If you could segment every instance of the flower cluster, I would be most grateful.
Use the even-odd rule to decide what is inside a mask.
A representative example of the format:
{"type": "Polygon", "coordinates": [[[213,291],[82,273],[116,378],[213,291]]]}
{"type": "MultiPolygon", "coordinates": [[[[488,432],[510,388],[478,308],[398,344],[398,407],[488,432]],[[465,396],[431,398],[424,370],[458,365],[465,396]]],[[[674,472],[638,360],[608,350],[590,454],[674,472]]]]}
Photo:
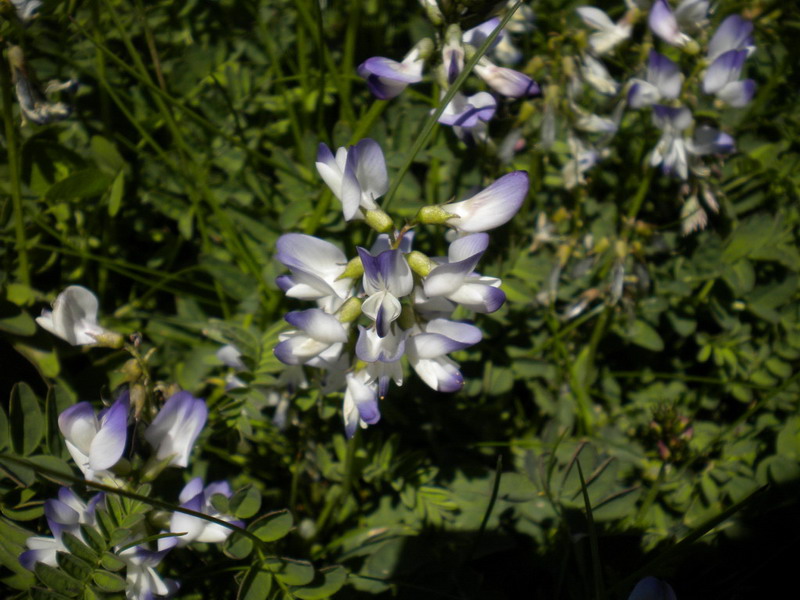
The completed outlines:
{"type": "Polygon", "coordinates": [[[368,138],[349,148],[339,148],[335,156],[325,144],[319,146],[317,170],[339,200],[346,220],[362,218],[382,233],[370,248],[357,247],[357,256],[350,261],[340,249],[329,242],[303,234],[284,234],[277,242],[277,259],[291,271],[276,281],[288,297],[316,302],[317,307],[288,313],[285,318],[293,329],[282,334],[274,354],[287,365],[317,367],[325,372],[324,392],[344,389],[344,419],[347,436],[352,436],[357,427],[376,423],[380,417],[378,400],[386,395],[391,381],[403,385],[403,358],[432,389],[452,393],[464,385],[458,365],[446,355],[477,343],[482,338],[480,330],[472,324],[450,319],[457,305],[477,313],[489,313],[499,309],[505,299],[499,279],[481,275],[474,270],[489,244],[487,231],[508,222],[518,211],[528,191],[528,175],[522,171],[510,172],[467,200],[421,209],[415,222],[450,226],[456,233],[446,256],[432,258],[412,249],[412,224],[396,232],[389,216],[378,208],[377,199],[389,188],[383,152],[375,141],[368,138]]]}
{"type": "MultiPolygon", "coordinates": [[[[489,57],[511,64],[518,62],[522,56],[510,41],[510,31],[525,32],[531,28],[532,14],[528,8],[514,15],[519,17],[500,31],[486,52],[475,65],[474,71],[492,91],[507,98],[521,98],[536,95],[540,92],[538,84],[522,72],[495,64],[489,57]]],[[[390,99],[396,97],[410,84],[421,82],[426,61],[437,56],[432,40],[423,39],[400,62],[384,57],[370,57],[358,67],[358,72],[366,81],[371,92],[380,99],[390,99]]],[[[501,23],[501,19],[496,17],[463,32],[458,24],[449,25],[440,43],[440,61],[435,69],[436,79],[441,88],[441,97],[445,96],[464,68],[465,60],[474,55],[501,23]]],[[[468,96],[459,90],[445,108],[438,120],[443,124],[453,127],[456,134],[463,139],[486,139],[486,122],[492,119],[497,109],[497,99],[490,93],[482,90],[468,96]]],[[[441,14],[433,14],[437,22],[441,22],[441,14]]],[[[433,7],[428,6],[428,14],[432,14],[433,7]]]]}
{"type": "MultiPolygon", "coordinates": [[[[187,468],[196,441],[207,421],[208,411],[205,401],[183,390],[173,391],[158,411],[153,406],[153,390],[149,401],[141,384],[133,384],[110,405],[97,412],[90,402],[79,402],[63,410],[58,417],[58,426],[70,455],[88,482],[95,482],[116,489],[138,490],[133,482],[153,481],[167,467],[187,468]],[[150,421],[146,427],[131,427],[131,422],[143,418],[150,421]],[[151,447],[149,452],[143,451],[145,441],[151,447]],[[141,439],[134,439],[137,432],[141,434],[141,439]]],[[[169,595],[177,589],[177,582],[162,579],[155,569],[172,548],[196,542],[217,543],[225,541],[232,530],[215,522],[177,511],[167,518],[153,514],[152,523],[162,523],[164,537],[159,537],[157,549],[151,549],[146,542],[137,543],[153,534],[143,520],[139,520],[126,539],[115,543],[113,551],[126,567],[126,596],[131,599],[150,598],[169,595]]],[[[56,568],[58,552],[69,552],[62,538],[67,533],[86,543],[82,526],[103,527],[97,516],[98,511],[109,512],[107,496],[98,493],[87,504],[69,488],[60,488],[58,498],[45,501],[45,514],[52,537],[33,536],[26,541],[28,549],[20,557],[20,563],[32,571],[38,561],[56,568]]],[[[91,291],[79,286],[70,286],[58,295],[51,311],[45,311],[37,320],[42,327],[74,345],[103,345],[119,348],[123,346],[123,336],[98,325],[98,300],[91,291]]],[[[213,495],[232,496],[230,485],[224,481],[213,482],[205,486],[199,477],[187,482],[178,499],[182,509],[206,515],[240,527],[243,523],[219,512],[210,501],[213,495]]],[[[136,355],[135,347],[124,346],[136,355]]]]}

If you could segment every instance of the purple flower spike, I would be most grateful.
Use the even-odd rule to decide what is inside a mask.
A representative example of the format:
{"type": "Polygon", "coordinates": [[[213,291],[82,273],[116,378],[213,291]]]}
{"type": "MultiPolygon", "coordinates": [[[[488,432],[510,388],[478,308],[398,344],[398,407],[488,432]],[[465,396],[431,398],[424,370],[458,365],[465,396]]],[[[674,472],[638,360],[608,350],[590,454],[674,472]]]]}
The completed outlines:
{"type": "Polygon", "coordinates": [[[748,50],[748,55],[754,50],[752,34],[753,26],[751,22],[738,15],[731,15],[723,21],[711,39],[708,46],[708,57],[709,62],[713,62],[721,55],[731,50],[748,50]]]}
{"type": "Polygon", "coordinates": [[[656,0],[651,9],[648,18],[648,24],[653,33],[671,45],[680,47],[685,45],[689,40],[688,36],[681,32],[676,18],[666,0],[656,0]]]}
{"type": "Polygon", "coordinates": [[[401,63],[385,57],[372,57],[363,62],[357,69],[358,74],[365,79],[370,90],[378,99],[387,100],[398,96],[409,84],[421,82],[424,62],[419,56],[419,50],[413,49],[401,63]]]}
{"type": "Polygon", "coordinates": [[[154,447],[156,454],[156,459],[160,461],[169,458],[169,465],[184,467],[188,465],[189,456],[196,440],[204,426],[208,416],[208,410],[204,400],[193,396],[188,392],[180,391],[170,397],[145,432],[145,438],[154,447]]]}
{"type": "Polygon", "coordinates": [[[102,411],[96,417],[90,402],[81,402],[70,407],[63,411],[58,417],[59,429],[64,437],[68,450],[87,480],[96,481],[103,477],[111,475],[106,471],[117,463],[122,456],[127,442],[127,424],[129,409],[129,397],[126,393],[121,395],[111,407],[102,411]]]}
{"type": "Polygon", "coordinates": [[[529,186],[529,179],[526,171],[515,171],[505,175],[480,192],[466,200],[441,206],[444,210],[458,218],[452,220],[447,223],[461,232],[470,233],[486,231],[501,226],[510,220],[519,210],[527,194],[529,186]]]}
{"type": "Polygon", "coordinates": [[[475,72],[495,91],[507,97],[520,98],[536,95],[540,93],[540,87],[536,82],[526,75],[518,71],[503,67],[496,66],[483,56],[474,68],[475,72]]]}

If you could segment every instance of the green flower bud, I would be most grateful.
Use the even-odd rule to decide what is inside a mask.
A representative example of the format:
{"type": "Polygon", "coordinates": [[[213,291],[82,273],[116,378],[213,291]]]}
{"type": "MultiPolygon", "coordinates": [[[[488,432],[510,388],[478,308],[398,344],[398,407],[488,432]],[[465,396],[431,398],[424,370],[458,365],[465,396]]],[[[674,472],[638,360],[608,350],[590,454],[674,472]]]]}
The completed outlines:
{"type": "Polygon", "coordinates": [[[387,233],[394,230],[394,224],[390,216],[383,211],[378,209],[379,210],[370,210],[366,211],[365,218],[366,221],[369,226],[379,233],[387,233]]]}
{"type": "Polygon", "coordinates": [[[406,255],[406,259],[412,271],[421,277],[426,277],[436,265],[430,258],[421,252],[417,251],[413,251],[406,255]]]}
{"type": "Polygon", "coordinates": [[[355,279],[360,277],[363,275],[364,271],[363,265],[360,257],[355,257],[349,261],[344,271],[337,279],[338,280],[348,278],[355,279]]]}
{"type": "Polygon", "coordinates": [[[345,302],[340,309],[338,317],[339,321],[343,323],[349,323],[358,319],[361,314],[361,300],[357,298],[353,297],[345,302]]]}
{"type": "Polygon", "coordinates": [[[419,223],[428,224],[433,224],[437,225],[446,224],[450,219],[454,218],[454,215],[443,209],[441,205],[435,205],[422,207],[417,214],[416,219],[419,223]]]}

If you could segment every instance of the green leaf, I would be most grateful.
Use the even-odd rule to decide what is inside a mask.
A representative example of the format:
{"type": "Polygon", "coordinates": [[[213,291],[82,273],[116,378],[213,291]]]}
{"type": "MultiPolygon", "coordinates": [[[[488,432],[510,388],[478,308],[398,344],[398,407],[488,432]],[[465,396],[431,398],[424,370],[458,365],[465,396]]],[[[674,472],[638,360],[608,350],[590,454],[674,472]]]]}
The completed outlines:
{"type": "Polygon", "coordinates": [[[94,550],[72,533],[68,532],[62,532],[62,542],[68,551],[77,557],[82,559],[91,565],[96,564],[100,557],[100,554],[94,550]]]}
{"type": "Polygon", "coordinates": [[[113,143],[105,137],[99,136],[93,136],[91,140],[91,149],[94,160],[98,167],[111,176],[124,168],[126,163],[113,143]]]}
{"type": "Polygon", "coordinates": [[[108,206],[108,212],[109,216],[114,217],[118,213],[121,206],[124,190],[124,185],[125,179],[123,171],[119,171],[113,181],[109,195],[108,206]]]}
{"type": "Polygon", "coordinates": [[[29,457],[29,461],[48,470],[48,473],[40,473],[44,477],[62,485],[71,485],[71,479],[74,475],[73,471],[69,464],[64,460],[55,456],[43,455],[29,457]],[[58,473],[65,475],[65,478],[59,478],[58,473]]]}
{"type": "Polygon", "coordinates": [[[338,591],[344,584],[347,578],[347,572],[342,566],[326,567],[320,570],[315,577],[312,583],[301,588],[293,588],[292,592],[295,596],[304,600],[318,600],[330,597],[338,591]]]}
{"type": "Polygon", "coordinates": [[[112,180],[111,176],[95,168],[90,168],[76,172],[57,182],[50,187],[45,195],[46,199],[50,201],[61,200],[68,200],[78,198],[87,198],[101,195],[109,186],[112,180]]]}
{"type": "Polygon", "coordinates": [[[35,566],[34,571],[40,581],[57,592],[61,593],[69,597],[75,597],[83,591],[83,584],[65,573],[60,569],[38,562],[35,566]]]}
{"type": "Polygon", "coordinates": [[[264,562],[274,574],[277,579],[286,584],[296,586],[304,586],[314,580],[314,570],[313,566],[310,562],[286,558],[280,558],[278,559],[269,559],[264,562]]]}
{"type": "Polygon", "coordinates": [[[36,327],[34,319],[26,312],[23,310],[17,313],[17,314],[0,318],[0,330],[14,335],[23,336],[32,336],[36,331],[36,327]]]}
{"type": "Polygon", "coordinates": [[[237,491],[231,498],[229,504],[232,514],[238,518],[242,519],[246,519],[251,517],[257,513],[261,504],[261,494],[254,486],[248,486],[237,491]]]}
{"type": "Polygon", "coordinates": [[[292,514],[287,509],[267,514],[252,523],[248,528],[253,533],[262,540],[266,542],[271,542],[285,537],[292,528],[294,523],[292,514]]]}
{"type": "Polygon", "coordinates": [[[105,551],[100,558],[100,563],[105,570],[114,571],[118,571],[126,567],[126,563],[115,554],[108,551],[105,551]]]}
{"type": "Polygon", "coordinates": [[[223,552],[228,556],[235,559],[242,559],[247,557],[252,552],[254,544],[251,539],[237,532],[235,532],[228,537],[223,547],[223,552]]]}
{"type": "Polygon", "coordinates": [[[87,580],[92,572],[92,565],[80,558],[70,553],[58,551],[56,555],[58,565],[69,575],[82,582],[87,580]]]}
{"type": "Polygon", "coordinates": [[[641,319],[637,319],[634,323],[629,326],[622,336],[630,342],[649,350],[658,352],[664,349],[664,343],[657,331],[650,325],[641,319]]]}
{"type": "Polygon", "coordinates": [[[26,383],[22,382],[15,385],[12,389],[10,400],[9,420],[11,435],[12,445],[16,453],[27,457],[37,448],[42,439],[44,431],[44,418],[40,408],[38,400],[30,387],[26,383]]]}
{"type": "Polygon", "coordinates": [[[50,590],[39,588],[34,588],[30,590],[32,600],[66,600],[70,597],[50,590]]]}
{"type": "Polygon", "coordinates": [[[105,571],[95,571],[92,576],[93,581],[102,591],[109,592],[120,592],[126,590],[126,580],[122,577],[116,574],[105,571]]]}
{"type": "Polygon", "coordinates": [[[253,565],[248,571],[239,588],[237,596],[237,600],[265,600],[268,596],[272,586],[272,576],[270,572],[264,570],[258,565],[253,565]]]}
{"type": "Polygon", "coordinates": [[[223,494],[213,494],[210,500],[211,505],[221,514],[232,514],[230,509],[229,498],[223,494]]]}
{"type": "Polygon", "coordinates": [[[8,417],[4,408],[3,405],[0,405],[0,450],[4,450],[10,447],[9,430],[9,426],[8,417]]]}
{"type": "Polygon", "coordinates": [[[81,533],[83,538],[92,549],[98,554],[102,553],[107,549],[107,545],[104,536],[96,529],[90,525],[82,524],[80,526],[81,533]]]}

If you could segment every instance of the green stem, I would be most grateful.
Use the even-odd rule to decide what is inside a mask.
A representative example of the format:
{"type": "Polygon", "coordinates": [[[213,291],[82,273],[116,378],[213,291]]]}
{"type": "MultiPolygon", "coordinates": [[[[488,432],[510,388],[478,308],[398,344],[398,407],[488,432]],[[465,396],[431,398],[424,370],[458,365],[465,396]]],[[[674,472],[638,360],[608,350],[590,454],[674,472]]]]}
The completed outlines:
{"type": "Polygon", "coordinates": [[[0,87],[2,87],[3,115],[5,128],[10,190],[13,205],[17,255],[18,256],[17,278],[26,285],[30,285],[30,271],[21,192],[20,175],[20,168],[17,144],[17,135],[13,112],[12,81],[8,63],[4,55],[0,59],[0,87]]]}

